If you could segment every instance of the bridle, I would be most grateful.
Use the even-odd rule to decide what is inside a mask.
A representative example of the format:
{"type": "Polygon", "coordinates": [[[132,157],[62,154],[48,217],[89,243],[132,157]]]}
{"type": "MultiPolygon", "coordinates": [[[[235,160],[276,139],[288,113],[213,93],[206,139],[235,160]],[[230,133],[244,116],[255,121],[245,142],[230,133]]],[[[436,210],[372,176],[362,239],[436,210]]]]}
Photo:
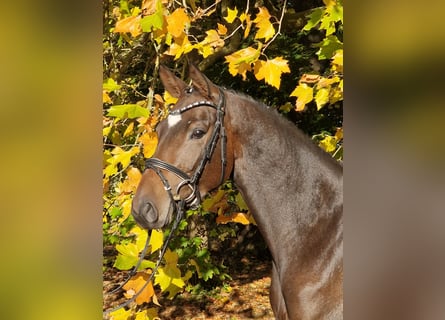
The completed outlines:
{"type": "MultiPolygon", "coordinates": [[[[227,139],[224,126],[225,102],[225,96],[223,90],[219,87],[219,100],[217,105],[210,101],[206,100],[198,101],[176,110],[169,112],[169,115],[180,115],[187,111],[197,107],[210,107],[216,109],[216,118],[213,131],[211,136],[205,147],[204,154],[193,174],[190,176],[180,169],[164,161],[157,158],[150,158],[145,161],[145,170],[151,169],[159,176],[170,199],[170,206],[168,210],[173,207],[173,214],[175,217],[171,230],[160,251],[158,260],[149,278],[141,289],[130,299],[113,308],[107,310],[103,312],[104,315],[128,305],[140,295],[153,278],[156,273],[167,248],[168,244],[184,215],[185,210],[189,208],[194,209],[200,204],[201,200],[198,184],[206,165],[210,160],[214,152],[219,138],[221,138],[221,160],[222,166],[221,173],[220,184],[224,183],[226,162],[226,141],[227,139]],[[165,177],[161,170],[165,170],[174,174],[182,180],[177,186],[175,196],[172,192],[172,189],[168,181],[165,177]],[[191,188],[191,194],[182,200],[179,196],[179,190],[185,186],[191,188]]],[[[150,238],[148,236],[146,242],[136,266],[132,269],[125,281],[110,293],[115,292],[121,288],[136,274],[139,267],[144,258],[149,246],[150,238]]]]}
{"type": "Polygon", "coordinates": [[[197,107],[210,107],[216,109],[216,118],[213,131],[211,136],[205,147],[204,154],[193,174],[190,176],[180,169],[164,161],[157,158],[150,158],[146,160],[145,165],[146,169],[152,169],[158,175],[162,182],[166,191],[169,195],[171,203],[180,201],[179,192],[186,185],[192,192],[184,200],[187,207],[192,208],[196,208],[201,202],[198,184],[206,165],[210,160],[212,156],[219,138],[221,138],[221,159],[222,167],[221,171],[220,185],[224,182],[226,162],[226,136],[224,124],[225,104],[225,96],[223,90],[219,87],[219,100],[217,105],[210,101],[206,100],[198,101],[176,110],[170,112],[169,115],[172,116],[180,115],[185,112],[197,107]],[[177,176],[181,180],[176,189],[175,195],[173,195],[171,186],[161,170],[165,170],[177,176]]]}

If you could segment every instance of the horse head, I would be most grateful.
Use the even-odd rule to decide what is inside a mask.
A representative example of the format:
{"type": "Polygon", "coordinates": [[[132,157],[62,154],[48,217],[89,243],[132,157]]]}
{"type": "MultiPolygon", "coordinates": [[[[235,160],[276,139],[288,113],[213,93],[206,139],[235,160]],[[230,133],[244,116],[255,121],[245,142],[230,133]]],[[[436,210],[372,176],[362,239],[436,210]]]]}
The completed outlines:
{"type": "Polygon", "coordinates": [[[159,123],[156,129],[158,137],[158,144],[153,157],[147,160],[146,169],[143,174],[133,199],[132,208],[132,214],[138,224],[147,229],[163,228],[170,223],[179,201],[183,200],[188,207],[195,207],[200,203],[200,199],[211,190],[217,188],[230,174],[233,164],[233,154],[231,149],[230,140],[226,143],[224,122],[225,100],[223,91],[198,70],[195,66],[191,65],[189,69],[189,74],[192,84],[188,85],[165,67],[161,66],[160,71],[160,78],[166,90],[173,96],[178,99],[176,104],[170,111],[168,117],[159,123]]]}

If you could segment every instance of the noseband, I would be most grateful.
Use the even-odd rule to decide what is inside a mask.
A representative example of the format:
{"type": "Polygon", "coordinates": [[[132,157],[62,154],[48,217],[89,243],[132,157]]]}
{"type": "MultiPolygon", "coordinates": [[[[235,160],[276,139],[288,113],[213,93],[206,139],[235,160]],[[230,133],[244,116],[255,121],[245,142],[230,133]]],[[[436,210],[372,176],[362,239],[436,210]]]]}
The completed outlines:
{"type": "Polygon", "coordinates": [[[204,154],[193,174],[190,176],[180,169],[164,161],[157,158],[150,158],[146,160],[145,169],[152,169],[158,175],[162,182],[166,191],[169,195],[171,204],[180,202],[179,192],[182,187],[186,186],[191,190],[191,194],[184,199],[185,205],[190,208],[195,208],[200,204],[201,200],[198,184],[206,165],[210,160],[213,154],[219,138],[221,137],[221,160],[222,166],[220,184],[224,182],[226,162],[226,137],[224,125],[225,103],[225,96],[222,89],[220,88],[219,100],[217,105],[210,101],[206,100],[195,102],[184,107],[170,112],[169,115],[180,115],[187,111],[197,107],[210,107],[216,109],[216,120],[214,124],[214,128],[211,136],[205,147],[204,154]],[[175,195],[173,195],[171,186],[161,170],[165,170],[175,175],[182,180],[178,185],[176,189],[175,195]]]}

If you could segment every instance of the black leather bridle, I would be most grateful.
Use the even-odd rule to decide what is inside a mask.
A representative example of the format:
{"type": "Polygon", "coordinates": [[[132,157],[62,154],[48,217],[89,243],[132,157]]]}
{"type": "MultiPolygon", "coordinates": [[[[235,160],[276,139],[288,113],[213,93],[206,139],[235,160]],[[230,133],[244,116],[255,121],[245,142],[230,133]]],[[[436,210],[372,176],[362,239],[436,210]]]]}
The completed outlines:
{"type": "Polygon", "coordinates": [[[186,207],[191,208],[195,208],[200,204],[201,200],[198,184],[206,165],[210,160],[212,156],[219,138],[221,138],[221,162],[222,164],[220,184],[224,182],[226,162],[226,136],[224,124],[225,104],[225,96],[223,90],[220,88],[219,100],[217,105],[210,101],[206,100],[198,101],[176,110],[169,112],[170,116],[180,115],[185,112],[197,107],[210,107],[216,109],[216,118],[212,134],[206,145],[203,156],[194,172],[191,176],[180,169],[164,161],[157,158],[150,158],[145,161],[145,170],[152,169],[158,175],[170,197],[171,204],[176,203],[180,200],[179,195],[179,191],[186,185],[192,192],[184,200],[186,207]],[[160,170],[165,170],[175,175],[182,180],[177,187],[174,195],[172,189],[168,181],[160,170]]]}

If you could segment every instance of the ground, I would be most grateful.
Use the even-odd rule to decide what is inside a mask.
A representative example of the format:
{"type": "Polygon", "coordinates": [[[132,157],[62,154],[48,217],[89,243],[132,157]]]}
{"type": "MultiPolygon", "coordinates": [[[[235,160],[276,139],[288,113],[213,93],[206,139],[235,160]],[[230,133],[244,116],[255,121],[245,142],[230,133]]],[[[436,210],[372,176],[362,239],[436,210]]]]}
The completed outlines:
{"type": "MultiPolygon", "coordinates": [[[[274,319],[269,300],[270,277],[271,267],[270,259],[262,258],[252,255],[246,255],[242,257],[234,257],[228,266],[230,271],[228,272],[233,279],[227,281],[228,286],[215,288],[211,293],[193,295],[189,293],[184,293],[177,296],[172,300],[165,299],[160,297],[159,301],[162,306],[159,311],[159,315],[161,319],[185,319],[196,320],[200,319],[227,320],[258,319],[274,319]]],[[[125,300],[121,291],[111,295],[107,294],[116,283],[120,283],[125,277],[125,273],[109,268],[104,273],[104,310],[117,305],[125,300]]]]}

